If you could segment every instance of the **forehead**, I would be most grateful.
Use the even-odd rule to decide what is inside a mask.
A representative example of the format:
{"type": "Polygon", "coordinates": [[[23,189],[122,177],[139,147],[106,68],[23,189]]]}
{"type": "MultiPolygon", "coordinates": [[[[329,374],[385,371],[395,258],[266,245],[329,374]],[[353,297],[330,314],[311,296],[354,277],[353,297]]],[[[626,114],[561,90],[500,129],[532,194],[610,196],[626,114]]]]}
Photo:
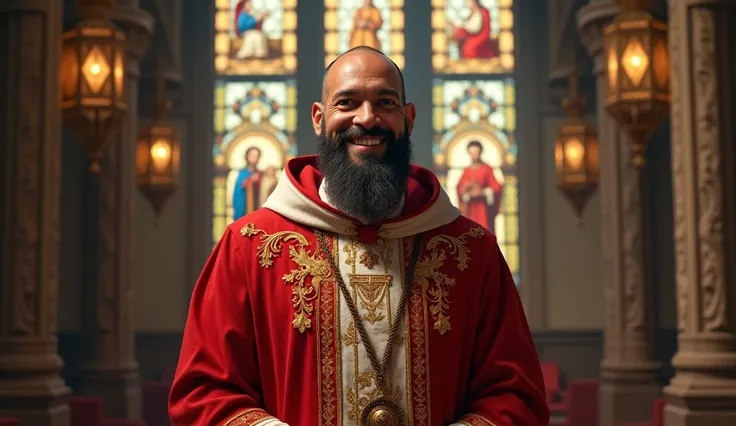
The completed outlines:
{"type": "Polygon", "coordinates": [[[331,68],[325,80],[328,98],[343,91],[377,91],[383,89],[391,89],[399,93],[401,92],[401,80],[397,71],[391,62],[382,55],[375,52],[365,51],[356,51],[341,57],[331,68]]]}

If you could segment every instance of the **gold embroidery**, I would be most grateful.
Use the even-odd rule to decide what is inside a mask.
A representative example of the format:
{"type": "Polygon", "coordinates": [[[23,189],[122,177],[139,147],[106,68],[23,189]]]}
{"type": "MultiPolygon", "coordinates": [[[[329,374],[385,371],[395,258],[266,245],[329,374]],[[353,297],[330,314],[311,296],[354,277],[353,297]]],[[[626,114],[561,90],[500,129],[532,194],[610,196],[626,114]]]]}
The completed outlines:
{"type": "Polygon", "coordinates": [[[292,325],[302,333],[311,327],[311,318],[314,309],[313,302],[316,297],[321,282],[329,278],[332,272],[327,262],[317,253],[311,256],[305,248],[310,243],[303,235],[292,231],[280,231],[270,235],[263,230],[255,228],[255,223],[248,223],[241,230],[241,235],[248,237],[259,235],[261,243],[257,248],[257,256],[261,267],[266,268],[273,266],[273,260],[282,252],[282,244],[293,240],[294,244],[289,246],[289,254],[292,261],[299,266],[281,278],[286,282],[292,284],[292,301],[295,311],[292,325]],[[308,276],[312,277],[311,284],[306,284],[305,281],[308,276]]]}
{"type": "Polygon", "coordinates": [[[222,426],[256,426],[263,423],[268,420],[272,420],[275,418],[261,409],[250,409],[235,415],[225,422],[222,426]]]}
{"type": "Polygon", "coordinates": [[[479,415],[473,414],[469,414],[462,416],[458,423],[469,426],[496,426],[496,424],[490,421],[479,415]]]}
{"type": "Polygon", "coordinates": [[[392,387],[391,395],[383,395],[383,392],[375,385],[376,373],[371,368],[358,374],[356,378],[356,386],[351,388],[346,395],[346,399],[350,407],[348,413],[349,420],[358,420],[363,409],[372,401],[382,396],[388,397],[398,403],[402,398],[402,390],[397,386],[392,387]]]}
{"type": "Polygon", "coordinates": [[[364,265],[367,269],[372,270],[375,265],[379,262],[379,256],[375,253],[371,251],[367,250],[360,255],[360,263],[364,265]]]}
{"type": "Polygon", "coordinates": [[[343,249],[346,254],[345,264],[352,266],[352,273],[355,273],[356,263],[356,259],[364,266],[371,271],[379,262],[383,264],[384,273],[388,275],[392,262],[393,251],[392,244],[385,239],[380,238],[373,244],[364,244],[359,242],[356,237],[350,237],[350,239],[343,249]],[[359,255],[358,253],[361,248],[364,251],[359,255]]]}
{"type": "Polygon", "coordinates": [[[386,318],[383,312],[385,299],[390,297],[388,291],[392,282],[392,275],[349,274],[349,281],[357,298],[360,302],[360,306],[364,308],[367,312],[363,317],[363,319],[373,324],[386,318]]]}
{"type": "MultiPolygon", "coordinates": [[[[407,380],[411,380],[407,385],[409,399],[409,412],[410,424],[419,425],[431,425],[431,411],[429,407],[430,394],[429,371],[429,353],[427,349],[429,337],[426,325],[429,324],[426,300],[426,294],[420,286],[412,285],[412,291],[409,301],[409,309],[407,313],[407,334],[410,338],[409,345],[407,349],[407,365],[412,365],[407,370],[407,380]]],[[[416,241],[415,237],[405,238],[403,245],[403,255],[401,259],[402,277],[405,272],[405,259],[409,257],[416,241]]]]}
{"type": "Polygon", "coordinates": [[[429,256],[423,258],[418,262],[416,272],[416,281],[421,284],[423,290],[432,304],[430,311],[434,320],[434,329],[442,335],[451,330],[450,318],[447,312],[450,303],[449,296],[449,290],[455,283],[455,279],[439,271],[447,258],[446,251],[439,246],[444,245],[448,247],[447,252],[455,258],[458,270],[463,271],[467,268],[470,260],[469,251],[466,245],[468,237],[479,238],[484,235],[484,230],[480,226],[469,230],[458,237],[446,235],[438,235],[429,240],[426,247],[431,250],[429,256]],[[434,283],[434,285],[430,290],[429,283],[430,278],[434,283]]]}
{"type": "MultiPolygon", "coordinates": [[[[341,376],[342,372],[340,361],[339,334],[339,297],[337,297],[334,276],[331,276],[330,280],[323,282],[319,292],[319,336],[317,340],[318,351],[320,355],[320,364],[318,368],[319,404],[319,424],[327,426],[341,424],[342,408],[341,376]]],[[[330,253],[337,262],[338,241],[334,239],[330,253]]]]}

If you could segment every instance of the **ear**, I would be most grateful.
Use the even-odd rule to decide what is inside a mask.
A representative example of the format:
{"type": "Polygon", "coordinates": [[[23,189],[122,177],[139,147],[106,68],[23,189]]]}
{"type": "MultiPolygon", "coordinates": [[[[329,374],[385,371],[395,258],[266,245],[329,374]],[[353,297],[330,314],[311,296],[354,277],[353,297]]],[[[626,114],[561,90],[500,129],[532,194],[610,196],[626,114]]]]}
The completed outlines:
{"type": "Polygon", "coordinates": [[[322,122],[324,119],[324,106],[318,102],[314,102],[312,106],[311,115],[312,119],[312,123],[315,134],[318,136],[321,134],[322,128],[322,122]]]}
{"type": "Polygon", "coordinates": [[[416,109],[414,103],[408,103],[404,105],[404,112],[408,129],[407,130],[410,136],[413,130],[416,113],[416,109]]]}

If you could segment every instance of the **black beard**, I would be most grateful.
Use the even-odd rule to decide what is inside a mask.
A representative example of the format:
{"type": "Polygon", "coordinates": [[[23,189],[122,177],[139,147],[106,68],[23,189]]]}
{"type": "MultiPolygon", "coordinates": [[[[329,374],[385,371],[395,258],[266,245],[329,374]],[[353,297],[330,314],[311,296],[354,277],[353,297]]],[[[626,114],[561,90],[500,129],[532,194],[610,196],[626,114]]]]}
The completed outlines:
{"type": "Polygon", "coordinates": [[[351,128],[336,134],[334,138],[327,137],[323,123],[318,146],[318,166],[327,181],[326,192],[335,208],[352,217],[364,220],[369,224],[379,223],[398,208],[404,193],[412,156],[412,147],[409,134],[406,126],[402,137],[398,138],[392,131],[378,128],[367,130],[360,128],[351,128]],[[360,154],[360,165],[351,160],[346,141],[362,136],[385,137],[387,146],[384,156],[380,159],[368,154],[360,154]]]}

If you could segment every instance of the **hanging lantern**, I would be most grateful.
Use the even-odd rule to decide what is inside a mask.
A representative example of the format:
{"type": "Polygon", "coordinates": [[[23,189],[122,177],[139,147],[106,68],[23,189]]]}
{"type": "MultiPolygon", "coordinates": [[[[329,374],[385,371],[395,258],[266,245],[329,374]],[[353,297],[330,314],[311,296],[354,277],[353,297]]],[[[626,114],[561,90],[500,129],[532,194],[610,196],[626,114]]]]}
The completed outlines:
{"type": "Polygon", "coordinates": [[[165,204],[173,193],[178,189],[180,177],[180,140],[178,132],[168,119],[171,108],[171,103],[164,99],[164,90],[163,73],[160,69],[157,73],[157,106],[154,121],[140,128],[137,146],[136,164],[137,172],[137,185],[139,190],[151,202],[157,221],[165,204]]]}
{"type": "Polygon", "coordinates": [[[563,100],[563,106],[566,111],[566,118],[559,130],[555,145],[555,166],[557,178],[557,187],[569,200],[574,208],[579,225],[582,224],[582,214],[590,196],[597,189],[599,181],[599,149],[597,131],[584,120],[584,101],[579,94],[577,73],[575,69],[570,75],[570,92],[568,97],[563,100]]]}
{"type": "Polygon", "coordinates": [[[646,147],[654,132],[668,116],[670,99],[669,84],[669,60],[667,36],[668,31],[666,23],[656,19],[650,14],[652,0],[619,0],[620,12],[613,22],[604,28],[604,42],[607,65],[607,90],[605,103],[606,109],[626,132],[630,138],[630,148],[634,164],[641,169],[645,165],[646,147]]]}
{"type": "Polygon", "coordinates": [[[98,174],[101,149],[122,120],[127,109],[125,94],[125,34],[107,19],[111,6],[107,0],[99,4],[89,4],[89,0],[82,0],[77,3],[83,18],[77,26],[63,34],[62,56],[60,67],[61,107],[63,120],[81,141],[90,157],[90,171],[98,174]]]}

